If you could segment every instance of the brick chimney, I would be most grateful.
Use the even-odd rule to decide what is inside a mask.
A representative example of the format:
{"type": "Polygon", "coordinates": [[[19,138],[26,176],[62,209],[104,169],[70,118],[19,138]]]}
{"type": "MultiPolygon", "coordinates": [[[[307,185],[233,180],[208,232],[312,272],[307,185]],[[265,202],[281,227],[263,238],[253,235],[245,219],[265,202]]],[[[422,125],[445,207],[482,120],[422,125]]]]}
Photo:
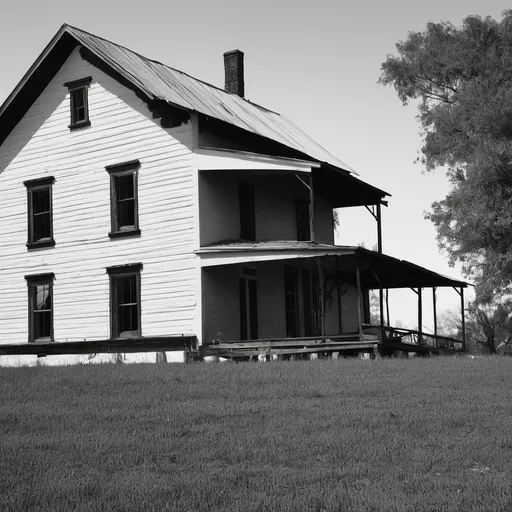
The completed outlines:
{"type": "Polygon", "coordinates": [[[244,53],[239,50],[234,50],[224,53],[225,83],[225,91],[239,95],[240,97],[244,97],[244,53]]]}

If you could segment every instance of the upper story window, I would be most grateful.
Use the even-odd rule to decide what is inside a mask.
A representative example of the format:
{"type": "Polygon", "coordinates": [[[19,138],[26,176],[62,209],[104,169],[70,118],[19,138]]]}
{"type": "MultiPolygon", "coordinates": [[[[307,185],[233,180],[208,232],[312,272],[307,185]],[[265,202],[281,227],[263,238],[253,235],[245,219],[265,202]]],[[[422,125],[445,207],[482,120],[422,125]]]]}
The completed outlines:
{"type": "Polygon", "coordinates": [[[70,95],[70,123],[69,128],[73,129],[90,126],[88,100],[88,90],[93,77],[88,77],[63,84],[69,89],[70,95]]]}
{"type": "Polygon", "coordinates": [[[301,200],[296,200],[296,215],[297,237],[297,241],[311,241],[310,224],[310,205],[309,201],[301,200]]]}
{"type": "Polygon", "coordinates": [[[140,272],[142,268],[142,263],[132,265],[118,266],[107,268],[107,272],[110,277],[110,300],[111,322],[111,338],[128,337],[137,337],[141,336],[141,303],[140,280],[140,272]]]}
{"type": "Polygon", "coordinates": [[[140,164],[139,160],[136,160],[106,167],[107,172],[110,174],[111,190],[111,231],[108,235],[112,238],[135,235],[140,234],[138,219],[138,171],[140,164]]]}
{"type": "Polygon", "coordinates": [[[44,274],[25,276],[28,287],[29,311],[29,318],[28,327],[29,335],[28,342],[54,341],[53,328],[53,287],[54,273],[49,274],[44,274]]]}
{"type": "Polygon", "coordinates": [[[46,177],[44,178],[26,181],[24,183],[27,189],[28,235],[27,246],[29,249],[56,245],[53,236],[52,192],[52,186],[55,181],[54,177],[46,177]]]}
{"type": "Polygon", "coordinates": [[[255,220],[254,185],[244,182],[239,182],[239,199],[240,221],[240,238],[247,240],[256,240],[255,220]]]}

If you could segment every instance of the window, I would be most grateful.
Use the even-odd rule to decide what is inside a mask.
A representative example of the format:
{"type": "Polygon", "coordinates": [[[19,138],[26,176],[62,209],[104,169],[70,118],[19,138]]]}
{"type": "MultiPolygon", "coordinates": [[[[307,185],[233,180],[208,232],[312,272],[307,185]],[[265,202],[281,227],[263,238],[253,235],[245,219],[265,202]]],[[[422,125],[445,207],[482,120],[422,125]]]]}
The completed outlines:
{"type": "Polygon", "coordinates": [[[253,185],[245,182],[239,182],[239,198],[240,220],[240,235],[241,239],[250,240],[256,240],[255,231],[255,214],[254,191],[253,185]]]}
{"type": "Polygon", "coordinates": [[[128,236],[139,235],[140,231],[138,221],[138,169],[140,166],[140,161],[136,160],[106,167],[110,175],[111,191],[111,231],[108,235],[112,238],[128,236]]]}
{"type": "Polygon", "coordinates": [[[139,337],[141,336],[140,272],[142,268],[142,263],[132,265],[111,267],[106,269],[110,277],[110,300],[111,322],[111,337],[116,338],[139,337]]]}
{"type": "Polygon", "coordinates": [[[311,241],[310,228],[310,213],[309,211],[310,205],[309,201],[297,200],[296,203],[296,214],[297,236],[297,241],[311,241]]]}
{"type": "Polygon", "coordinates": [[[29,276],[25,276],[28,287],[29,315],[29,342],[54,341],[53,330],[53,287],[54,273],[51,274],[44,274],[29,276]]]}
{"type": "Polygon", "coordinates": [[[55,181],[53,177],[42,178],[23,182],[27,189],[28,233],[28,241],[26,245],[29,249],[56,245],[53,236],[52,193],[52,186],[55,181]]]}
{"type": "Polygon", "coordinates": [[[77,128],[81,128],[86,126],[90,126],[88,102],[88,89],[92,80],[92,77],[88,77],[63,84],[69,89],[70,95],[70,123],[69,128],[72,130],[77,128]]]}
{"type": "Polygon", "coordinates": [[[246,268],[244,270],[244,274],[239,281],[240,305],[240,339],[243,340],[258,339],[258,323],[257,300],[257,283],[254,269],[246,268]]]}

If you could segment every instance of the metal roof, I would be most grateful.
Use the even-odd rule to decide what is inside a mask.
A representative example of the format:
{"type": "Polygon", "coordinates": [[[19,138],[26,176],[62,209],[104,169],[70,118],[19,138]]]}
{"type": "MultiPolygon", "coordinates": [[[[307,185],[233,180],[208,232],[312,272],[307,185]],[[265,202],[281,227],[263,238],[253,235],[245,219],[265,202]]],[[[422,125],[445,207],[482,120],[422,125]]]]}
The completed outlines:
{"type": "Polygon", "coordinates": [[[173,105],[203,114],[280,143],[317,160],[356,174],[352,168],[334,156],[316,142],[286,117],[257,105],[236,95],[192,77],[187,74],[142,56],[124,47],[69,25],[64,25],[61,29],[62,33],[68,33],[84,46],[144,92],[149,98],[163,100],[173,105]]]}
{"type": "Polygon", "coordinates": [[[294,259],[293,253],[301,252],[309,257],[323,257],[327,254],[340,257],[340,270],[355,274],[356,259],[361,271],[361,279],[364,287],[373,289],[379,288],[381,284],[385,288],[450,287],[467,287],[469,283],[448,277],[410,262],[363,248],[363,247],[334,245],[308,241],[279,240],[275,241],[257,241],[253,242],[239,241],[227,241],[205,246],[195,251],[199,256],[217,254],[222,258],[222,254],[237,253],[257,253],[263,251],[268,251],[278,253],[290,253],[292,259],[294,259]]]}

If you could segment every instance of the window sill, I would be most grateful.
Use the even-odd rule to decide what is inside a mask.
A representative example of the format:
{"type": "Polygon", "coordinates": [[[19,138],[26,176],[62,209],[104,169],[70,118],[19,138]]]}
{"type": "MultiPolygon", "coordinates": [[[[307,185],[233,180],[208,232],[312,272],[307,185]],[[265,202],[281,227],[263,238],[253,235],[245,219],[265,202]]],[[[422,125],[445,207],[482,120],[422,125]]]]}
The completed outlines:
{"type": "Polygon", "coordinates": [[[49,247],[55,246],[55,240],[51,239],[45,239],[47,240],[43,240],[34,242],[27,242],[26,246],[28,250],[40,248],[49,247]]]}
{"type": "Polygon", "coordinates": [[[28,344],[29,343],[31,344],[42,345],[50,343],[55,343],[54,339],[52,339],[49,337],[43,337],[45,338],[40,338],[33,340],[29,340],[28,344]]]}
{"type": "Polygon", "coordinates": [[[135,236],[139,236],[142,234],[141,233],[140,229],[132,229],[130,230],[122,231],[110,232],[108,235],[111,239],[127,237],[135,236]]]}
{"type": "Polygon", "coordinates": [[[91,123],[88,119],[87,121],[83,121],[79,123],[73,124],[68,126],[70,130],[71,131],[87,127],[91,126],[91,123]]]}

